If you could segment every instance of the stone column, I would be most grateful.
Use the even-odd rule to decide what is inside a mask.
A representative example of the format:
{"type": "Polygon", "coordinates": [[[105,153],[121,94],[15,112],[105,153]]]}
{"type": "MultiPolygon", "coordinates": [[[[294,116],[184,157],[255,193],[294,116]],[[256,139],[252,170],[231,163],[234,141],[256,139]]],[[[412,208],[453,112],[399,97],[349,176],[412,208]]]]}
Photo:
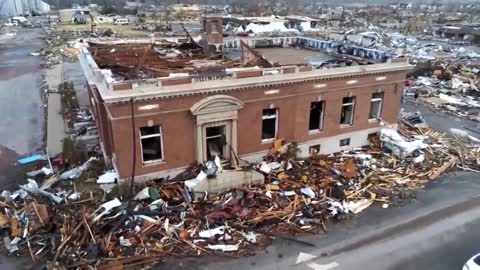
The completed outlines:
{"type": "Polygon", "coordinates": [[[231,146],[236,155],[238,156],[237,139],[237,119],[232,119],[231,136],[231,146]]]}
{"type": "Polygon", "coordinates": [[[195,146],[196,160],[199,162],[203,162],[203,152],[202,129],[202,125],[201,123],[197,123],[196,125],[195,134],[196,141],[195,142],[195,146]]]}

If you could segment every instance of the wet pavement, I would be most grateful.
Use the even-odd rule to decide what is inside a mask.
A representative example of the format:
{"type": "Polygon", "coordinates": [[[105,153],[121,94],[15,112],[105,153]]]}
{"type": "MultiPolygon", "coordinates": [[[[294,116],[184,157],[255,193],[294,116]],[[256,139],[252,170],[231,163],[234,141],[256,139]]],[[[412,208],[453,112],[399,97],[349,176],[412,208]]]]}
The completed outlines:
{"type": "Polygon", "coordinates": [[[24,183],[24,169],[17,166],[11,166],[19,156],[24,156],[43,151],[45,134],[45,109],[41,91],[43,80],[41,64],[43,60],[37,56],[30,56],[31,52],[41,49],[43,45],[42,34],[43,29],[26,29],[18,28],[16,38],[0,39],[0,116],[0,171],[0,189],[7,189],[16,188],[19,184],[24,183]]]}
{"type": "Polygon", "coordinates": [[[30,53],[41,48],[43,44],[41,37],[42,35],[42,29],[19,29],[15,39],[1,39],[0,44],[0,115],[2,115],[0,122],[0,145],[13,150],[20,155],[26,155],[34,153],[43,148],[45,120],[44,107],[40,91],[42,83],[42,70],[40,66],[42,62],[41,57],[31,56],[30,53]]]}
{"type": "MultiPolygon", "coordinates": [[[[476,130],[480,129],[480,122],[473,121],[466,118],[461,118],[454,115],[448,113],[439,109],[435,109],[433,106],[426,104],[422,102],[415,102],[408,97],[402,105],[402,109],[408,112],[420,112],[428,125],[438,131],[446,133],[450,133],[450,128],[463,129],[468,128],[476,130]]],[[[478,134],[475,134],[476,137],[478,134]]]]}

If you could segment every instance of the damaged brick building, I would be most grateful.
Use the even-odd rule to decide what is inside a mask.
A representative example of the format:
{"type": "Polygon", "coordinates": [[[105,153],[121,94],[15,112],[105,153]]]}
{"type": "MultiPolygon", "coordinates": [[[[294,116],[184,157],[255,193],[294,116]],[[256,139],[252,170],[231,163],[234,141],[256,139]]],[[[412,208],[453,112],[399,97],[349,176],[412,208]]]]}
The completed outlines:
{"type": "Polygon", "coordinates": [[[83,49],[79,57],[87,80],[92,110],[99,128],[102,150],[123,180],[131,175],[134,154],[136,159],[136,179],[143,180],[176,175],[195,161],[204,162],[217,155],[227,160],[233,156],[249,161],[259,161],[277,138],[298,142],[303,157],[315,152],[325,154],[366,145],[370,135],[379,131],[381,122],[393,125],[397,122],[406,72],[411,68],[406,59],[394,59],[378,51],[372,52],[309,38],[299,37],[245,39],[223,38],[221,17],[206,17],[204,25],[204,38],[196,43],[189,35],[185,42],[160,41],[152,43],[126,42],[120,43],[93,44],[83,49]],[[321,64],[311,62],[321,53],[325,54],[321,64]],[[332,53],[334,47],[339,53],[332,53]]]}

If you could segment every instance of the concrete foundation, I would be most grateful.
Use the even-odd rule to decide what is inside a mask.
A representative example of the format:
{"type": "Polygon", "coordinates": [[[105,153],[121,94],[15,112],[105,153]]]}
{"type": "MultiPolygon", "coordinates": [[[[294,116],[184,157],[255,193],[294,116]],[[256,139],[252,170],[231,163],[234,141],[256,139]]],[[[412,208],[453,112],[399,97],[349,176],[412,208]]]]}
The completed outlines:
{"type": "Polygon", "coordinates": [[[210,179],[205,179],[199,182],[198,184],[191,188],[193,195],[193,199],[196,200],[204,197],[206,192],[210,195],[216,195],[229,190],[233,188],[238,187],[245,185],[258,185],[263,184],[265,180],[263,175],[261,173],[254,171],[223,171],[216,176],[216,178],[210,179]]]}

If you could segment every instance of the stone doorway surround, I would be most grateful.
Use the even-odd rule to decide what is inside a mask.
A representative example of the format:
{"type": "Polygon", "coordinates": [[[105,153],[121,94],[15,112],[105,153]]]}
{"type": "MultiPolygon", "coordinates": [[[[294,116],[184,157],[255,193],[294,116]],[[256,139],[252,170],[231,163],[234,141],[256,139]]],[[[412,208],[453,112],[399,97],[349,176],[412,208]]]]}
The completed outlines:
{"type": "Polygon", "coordinates": [[[222,130],[221,134],[225,139],[225,145],[221,146],[222,149],[217,149],[223,153],[223,158],[228,159],[230,158],[230,149],[232,134],[232,122],[233,121],[230,120],[226,121],[208,123],[204,124],[202,128],[203,136],[202,135],[203,144],[202,149],[204,149],[204,155],[205,155],[203,160],[206,161],[208,158],[208,146],[209,148],[208,142],[209,138],[208,131],[209,128],[220,127],[222,130]]]}
{"type": "Polygon", "coordinates": [[[238,110],[244,107],[244,103],[233,97],[226,95],[213,95],[215,96],[210,96],[203,99],[194,104],[190,109],[191,112],[195,118],[195,150],[196,160],[200,162],[205,162],[207,158],[206,146],[206,127],[225,125],[226,130],[225,132],[227,145],[227,149],[231,148],[237,153],[237,128],[238,110]]]}

